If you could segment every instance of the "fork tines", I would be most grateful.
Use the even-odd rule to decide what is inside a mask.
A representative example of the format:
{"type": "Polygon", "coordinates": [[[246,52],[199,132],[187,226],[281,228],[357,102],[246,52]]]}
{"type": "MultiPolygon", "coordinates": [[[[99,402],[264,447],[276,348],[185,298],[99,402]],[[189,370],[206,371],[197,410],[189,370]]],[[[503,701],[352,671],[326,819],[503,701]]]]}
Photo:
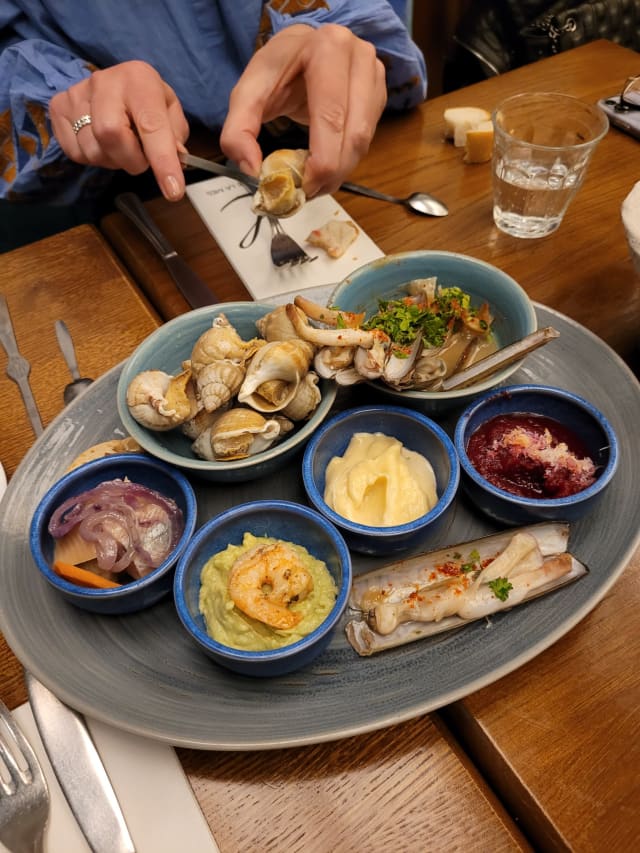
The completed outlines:
{"type": "Polygon", "coordinates": [[[311,256],[289,235],[284,230],[278,219],[274,217],[268,217],[272,230],[271,253],[272,261],[276,267],[300,265],[315,260],[317,256],[311,256]]]}

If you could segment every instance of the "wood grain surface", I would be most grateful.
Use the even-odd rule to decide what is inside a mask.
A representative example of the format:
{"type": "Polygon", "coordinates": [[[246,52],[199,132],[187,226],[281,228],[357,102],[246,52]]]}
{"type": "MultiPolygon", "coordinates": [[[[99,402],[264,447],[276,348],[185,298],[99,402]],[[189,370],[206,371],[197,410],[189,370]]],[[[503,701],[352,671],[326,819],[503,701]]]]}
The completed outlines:
{"type": "MultiPolygon", "coordinates": [[[[138,344],[153,331],[159,321],[158,316],[109,248],[101,234],[92,226],[80,226],[44,240],[3,254],[0,266],[0,291],[6,296],[20,352],[31,364],[30,383],[45,427],[62,409],[64,388],[71,376],[57,344],[54,324],[57,319],[64,320],[73,338],[81,374],[94,379],[127,357],[138,344]]],[[[0,347],[0,391],[3,413],[0,435],[0,458],[9,478],[28,449],[35,439],[17,385],[5,376],[7,358],[4,350],[0,347]]]]}

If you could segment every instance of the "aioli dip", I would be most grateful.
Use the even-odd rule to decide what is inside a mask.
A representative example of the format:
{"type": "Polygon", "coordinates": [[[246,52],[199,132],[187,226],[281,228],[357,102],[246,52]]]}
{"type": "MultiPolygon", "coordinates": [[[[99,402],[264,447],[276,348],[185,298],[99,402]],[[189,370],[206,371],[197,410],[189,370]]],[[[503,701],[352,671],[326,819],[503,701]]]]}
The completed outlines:
{"type": "Polygon", "coordinates": [[[313,578],[313,588],[305,598],[294,602],[289,606],[302,617],[294,629],[276,629],[247,615],[236,607],[230,596],[228,586],[230,573],[238,558],[257,546],[277,543],[283,541],[268,537],[257,537],[246,531],[241,545],[231,545],[209,559],[202,569],[199,608],[204,617],[208,634],[216,641],[231,647],[249,651],[262,651],[279,648],[297,642],[320,625],[331,611],[337,596],[336,584],[325,563],[311,555],[303,546],[288,542],[284,544],[295,552],[298,559],[313,578]]]}
{"type": "Polygon", "coordinates": [[[432,466],[427,459],[418,453],[405,448],[398,439],[379,433],[355,433],[342,457],[333,457],[327,466],[324,499],[333,510],[351,521],[369,526],[384,527],[404,524],[429,512],[437,502],[436,481],[432,466]]]}

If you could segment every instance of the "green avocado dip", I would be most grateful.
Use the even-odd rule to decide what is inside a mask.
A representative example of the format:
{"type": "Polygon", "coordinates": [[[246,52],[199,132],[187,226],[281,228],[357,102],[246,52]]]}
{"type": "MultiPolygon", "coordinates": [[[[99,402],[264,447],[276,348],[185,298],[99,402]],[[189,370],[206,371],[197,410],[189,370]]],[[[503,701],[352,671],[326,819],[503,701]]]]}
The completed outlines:
{"type": "Polygon", "coordinates": [[[257,537],[246,531],[241,545],[232,544],[209,559],[202,569],[199,608],[205,619],[208,634],[216,641],[234,648],[250,651],[265,651],[292,644],[310,633],[322,623],[332,609],[337,596],[336,584],[325,563],[314,557],[302,546],[268,537],[257,537]],[[294,627],[286,629],[275,628],[246,614],[234,604],[229,592],[229,578],[235,563],[249,551],[255,547],[280,544],[292,550],[300,564],[312,577],[313,587],[306,597],[291,602],[288,606],[290,610],[301,616],[300,620],[294,627]]]}

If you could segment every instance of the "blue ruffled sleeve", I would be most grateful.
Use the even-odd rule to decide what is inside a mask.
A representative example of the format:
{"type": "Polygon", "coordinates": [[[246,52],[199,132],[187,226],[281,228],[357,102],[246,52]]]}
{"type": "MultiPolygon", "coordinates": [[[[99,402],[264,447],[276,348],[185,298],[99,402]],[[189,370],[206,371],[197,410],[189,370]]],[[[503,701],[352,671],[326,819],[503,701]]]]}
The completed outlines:
{"type": "Polygon", "coordinates": [[[388,98],[387,108],[397,110],[408,109],[422,102],[426,98],[427,80],[425,61],[421,51],[411,39],[406,27],[387,0],[337,0],[333,2],[280,2],[274,0],[267,6],[274,34],[292,24],[306,24],[315,28],[330,23],[346,26],[357,36],[374,44],[378,55],[386,69],[388,98]]]}
{"type": "Polygon", "coordinates": [[[68,50],[38,39],[28,39],[11,44],[0,53],[0,197],[18,201],[34,199],[64,204],[74,200],[94,181],[100,182],[103,170],[92,169],[73,163],[66,158],[52,133],[48,115],[48,104],[52,96],[88,76],[92,69],[85,62],[70,54],[68,50]]]}

